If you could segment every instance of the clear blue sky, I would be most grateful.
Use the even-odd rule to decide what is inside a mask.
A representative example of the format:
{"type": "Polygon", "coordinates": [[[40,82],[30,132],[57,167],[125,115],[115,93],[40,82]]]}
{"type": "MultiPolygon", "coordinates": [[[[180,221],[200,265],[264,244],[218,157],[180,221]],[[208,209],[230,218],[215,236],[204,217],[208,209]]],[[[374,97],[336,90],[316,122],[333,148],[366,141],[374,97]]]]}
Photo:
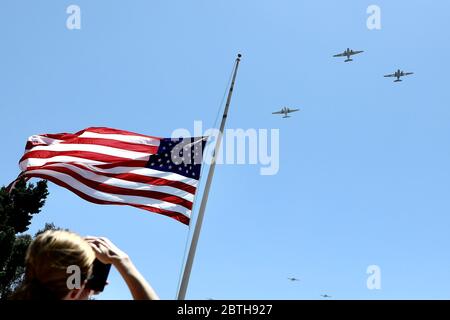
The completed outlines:
{"type": "MultiPolygon", "coordinates": [[[[280,172],[274,176],[260,176],[258,165],[217,166],[187,297],[191,299],[318,299],[324,292],[341,299],[450,299],[450,150],[449,59],[450,4],[446,0],[424,1],[267,1],[205,1],[30,1],[0,1],[0,94],[2,150],[0,182],[7,185],[19,172],[17,164],[28,136],[39,133],[74,132],[90,126],[105,126],[159,136],[168,136],[177,128],[193,129],[194,120],[204,120],[205,126],[214,123],[236,53],[242,52],[243,58],[227,126],[231,128],[280,128],[280,172]],[[369,31],[366,26],[366,9],[371,3],[381,6],[382,30],[369,31]],[[66,29],[66,9],[71,3],[81,6],[81,30],[66,29]],[[368,290],[366,268],[373,264],[380,266],[382,290],[368,290]],[[348,47],[366,51],[349,64],[330,56],[348,47]],[[417,73],[398,85],[381,76],[398,68],[417,73]],[[303,108],[293,119],[282,119],[270,113],[284,105],[303,108]],[[299,277],[302,282],[289,283],[287,276],[299,277]]],[[[126,251],[163,299],[175,299],[188,228],[175,220],[129,207],[94,205],[53,184],[49,184],[50,195],[42,213],[34,218],[29,232],[35,232],[48,221],[85,235],[105,235],[126,251]]],[[[130,299],[124,282],[113,271],[108,288],[98,299],[130,299]]]]}

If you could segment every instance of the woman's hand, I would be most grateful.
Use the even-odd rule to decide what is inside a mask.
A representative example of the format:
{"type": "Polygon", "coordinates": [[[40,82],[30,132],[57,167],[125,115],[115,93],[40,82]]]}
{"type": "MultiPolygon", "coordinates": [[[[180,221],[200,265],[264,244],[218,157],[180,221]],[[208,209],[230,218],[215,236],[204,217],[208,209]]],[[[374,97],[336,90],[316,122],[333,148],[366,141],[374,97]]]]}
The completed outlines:
{"type": "Polygon", "coordinates": [[[85,239],[91,246],[95,253],[98,260],[105,264],[112,264],[114,265],[124,260],[128,260],[128,255],[112,243],[109,239],[102,237],[95,237],[89,236],[85,238],[85,239]]]}
{"type": "Polygon", "coordinates": [[[153,289],[140,273],[131,261],[127,254],[118,248],[109,240],[103,237],[95,237],[89,236],[84,239],[90,244],[96,255],[97,259],[106,264],[113,264],[125,281],[130,290],[130,292],[135,300],[155,300],[160,299],[153,289]]]}

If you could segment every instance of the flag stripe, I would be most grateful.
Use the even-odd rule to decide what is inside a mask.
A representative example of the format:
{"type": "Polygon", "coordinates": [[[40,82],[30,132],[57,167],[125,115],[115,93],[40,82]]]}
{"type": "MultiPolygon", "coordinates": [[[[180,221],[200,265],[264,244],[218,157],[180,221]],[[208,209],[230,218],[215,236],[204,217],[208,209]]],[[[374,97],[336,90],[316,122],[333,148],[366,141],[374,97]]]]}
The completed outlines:
{"type": "Polygon", "coordinates": [[[120,141],[133,143],[138,144],[158,146],[160,138],[136,134],[132,134],[128,132],[122,135],[120,130],[116,131],[112,131],[98,130],[95,128],[91,128],[89,129],[83,130],[75,134],[66,133],[56,134],[48,134],[34,135],[29,138],[30,141],[38,141],[49,144],[65,141],[70,141],[71,139],[82,138],[95,138],[110,139],[120,141]]]}
{"type": "Polygon", "coordinates": [[[32,158],[26,159],[20,162],[20,167],[22,171],[26,171],[28,167],[43,167],[43,166],[55,163],[83,163],[89,165],[104,165],[105,162],[98,161],[85,159],[76,157],[68,156],[53,156],[55,157],[39,159],[41,158],[32,158]]]}
{"type": "Polygon", "coordinates": [[[84,159],[105,162],[118,162],[130,160],[126,158],[108,155],[94,152],[73,150],[69,151],[48,151],[42,150],[34,151],[34,147],[33,149],[24,155],[20,161],[28,159],[50,159],[57,156],[62,156],[75,157],[84,159]]]}
{"type": "Polygon", "coordinates": [[[104,127],[92,127],[85,129],[75,134],[80,135],[84,132],[91,132],[103,134],[115,134],[125,136],[132,136],[141,137],[159,140],[160,138],[152,136],[145,135],[128,131],[110,128],[104,127]]]}
{"type": "Polygon", "coordinates": [[[106,163],[100,164],[97,166],[98,168],[107,169],[112,169],[118,167],[116,166],[125,167],[129,167],[127,168],[136,167],[141,167],[139,168],[145,167],[148,162],[147,160],[128,160],[128,159],[119,163],[120,162],[110,163],[106,163]]]}
{"type": "Polygon", "coordinates": [[[30,137],[29,138],[25,147],[26,151],[36,146],[44,146],[49,145],[55,143],[59,143],[63,141],[64,140],[56,139],[40,135],[34,135],[30,137]]]}
{"type": "MultiPolygon", "coordinates": [[[[38,169],[44,169],[52,165],[66,163],[84,169],[110,177],[113,177],[138,182],[146,183],[146,182],[157,185],[161,184],[170,185],[191,193],[195,193],[195,190],[198,180],[189,178],[175,173],[167,173],[143,167],[120,167],[104,169],[99,167],[103,165],[93,165],[91,164],[78,162],[76,160],[72,161],[54,161],[47,162],[42,165],[32,166],[31,165],[27,166],[27,170],[38,169]]],[[[41,159],[30,159],[35,162],[41,159]]],[[[69,158],[74,159],[83,160],[77,158],[69,158]]]]}
{"type": "MultiPolygon", "coordinates": [[[[193,195],[195,192],[195,187],[183,184],[183,183],[168,180],[129,174],[106,174],[99,172],[78,164],[73,164],[63,163],[61,164],[54,164],[43,167],[32,168],[28,168],[28,172],[39,170],[53,170],[57,171],[59,170],[54,168],[65,168],[65,170],[70,170],[82,176],[83,178],[88,179],[94,182],[102,183],[113,186],[121,187],[129,189],[144,190],[149,190],[172,194],[191,202],[193,201],[193,195]],[[194,189],[194,192],[186,192],[184,188],[194,189]],[[130,179],[130,177],[136,180],[142,180],[140,181],[134,181],[130,179]],[[154,184],[151,182],[157,182],[154,184]]],[[[67,171],[58,171],[62,173],[67,171]]]]}
{"type": "Polygon", "coordinates": [[[135,195],[111,193],[102,188],[93,188],[81,182],[70,175],[52,170],[34,170],[36,171],[26,172],[24,175],[28,177],[43,176],[50,181],[55,182],[54,180],[58,180],[70,185],[81,192],[92,197],[102,201],[110,201],[120,203],[125,203],[148,206],[164,210],[168,210],[180,213],[188,216],[190,209],[173,203],[161,200],[145,197],[135,195]]]}
{"type": "Polygon", "coordinates": [[[168,202],[178,205],[180,205],[188,209],[192,209],[192,202],[191,202],[173,194],[169,194],[157,191],[136,189],[129,189],[122,187],[111,185],[101,182],[91,180],[84,177],[80,173],[76,172],[64,167],[53,167],[45,169],[28,170],[29,173],[35,172],[40,173],[49,174],[49,172],[55,172],[67,175],[75,179],[80,183],[88,187],[99,191],[116,195],[121,195],[141,197],[168,202]]]}
{"type": "MultiPolygon", "coordinates": [[[[110,168],[106,168],[102,165],[96,165],[94,169],[97,172],[101,172],[105,174],[118,174],[131,173],[142,176],[147,177],[151,177],[164,178],[165,180],[176,181],[181,182],[189,186],[196,186],[198,181],[199,180],[189,178],[175,173],[169,173],[151,169],[144,167],[135,167],[131,166],[122,166],[122,163],[116,167],[110,168]]],[[[76,164],[82,166],[85,164],[76,164]]]]}
{"type": "Polygon", "coordinates": [[[67,144],[61,143],[57,144],[53,144],[49,146],[36,146],[28,153],[32,155],[30,156],[25,153],[24,158],[31,157],[43,158],[47,158],[46,154],[49,154],[46,152],[79,152],[83,151],[123,158],[124,159],[148,159],[149,155],[154,153],[158,149],[151,148],[154,150],[153,153],[147,152],[146,153],[126,150],[121,149],[102,145],[78,144],[74,143],[67,144]]]}
{"type": "Polygon", "coordinates": [[[107,200],[102,200],[98,198],[91,196],[94,192],[87,194],[74,187],[70,184],[63,181],[50,175],[35,173],[25,173],[24,175],[29,177],[33,177],[45,179],[51,181],[56,184],[69,190],[85,200],[93,203],[105,205],[127,205],[146,210],[152,212],[166,215],[188,225],[190,220],[187,215],[179,212],[151,206],[133,203],[115,201],[107,200]]]}
{"type": "Polygon", "coordinates": [[[94,132],[86,131],[81,134],[80,137],[85,138],[92,138],[111,139],[119,141],[128,142],[138,144],[151,145],[158,146],[159,144],[159,139],[154,137],[140,136],[123,135],[117,134],[105,134],[94,132]]]}
{"type": "Polygon", "coordinates": [[[82,144],[111,147],[129,151],[133,151],[138,152],[154,154],[158,151],[158,144],[152,145],[120,141],[112,139],[98,138],[91,138],[81,137],[79,138],[75,138],[68,141],[64,141],[60,144],[82,144]]]}
{"type": "Polygon", "coordinates": [[[144,168],[137,168],[128,172],[116,173],[107,172],[106,170],[99,169],[95,166],[92,166],[79,163],[56,163],[38,167],[28,167],[28,170],[43,169],[56,165],[57,166],[77,167],[81,169],[86,170],[98,175],[140,183],[149,184],[156,186],[168,186],[182,190],[194,195],[198,181],[196,180],[187,178],[176,174],[166,175],[159,173],[152,174],[155,170],[144,168]],[[180,177],[188,180],[189,184],[180,180],[180,177]],[[157,177],[159,175],[165,178],[157,177]]]}

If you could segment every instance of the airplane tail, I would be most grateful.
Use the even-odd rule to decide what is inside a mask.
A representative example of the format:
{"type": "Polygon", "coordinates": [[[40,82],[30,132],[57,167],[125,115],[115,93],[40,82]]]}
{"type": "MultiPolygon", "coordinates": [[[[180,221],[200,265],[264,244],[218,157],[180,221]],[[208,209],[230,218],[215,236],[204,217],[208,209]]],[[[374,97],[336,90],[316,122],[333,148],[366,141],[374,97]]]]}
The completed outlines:
{"type": "Polygon", "coordinates": [[[394,82],[402,82],[402,80],[400,79],[396,79],[398,80],[394,80],[394,82]]]}
{"type": "Polygon", "coordinates": [[[291,116],[286,115],[281,118],[290,118],[291,116]]]}
{"type": "Polygon", "coordinates": [[[347,59],[343,62],[349,62],[353,61],[353,59],[347,59]]]}

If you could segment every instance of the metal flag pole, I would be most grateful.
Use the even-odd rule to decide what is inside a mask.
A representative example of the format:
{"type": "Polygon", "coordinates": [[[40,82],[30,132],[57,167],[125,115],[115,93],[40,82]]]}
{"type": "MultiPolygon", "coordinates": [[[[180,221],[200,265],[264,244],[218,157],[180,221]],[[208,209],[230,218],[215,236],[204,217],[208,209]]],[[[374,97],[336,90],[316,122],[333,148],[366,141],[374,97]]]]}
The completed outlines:
{"type": "Polygon", "coordinates": [[[230,104],[236,77],[240,61],[241,54],[238,54],[235,63],[234,71],[228,95],[224,111],[222,118],[218,136],[213,155],[201,203],[196,224],[192,238],[188,255],[184,269],[183,275],[179,290],[177,300],[184,300],[186,293],[194,258],[199,237],[203,220],[204,214],[215,169],[216,158],[220,148],[221,142],[226,121],[230,104]]]}

